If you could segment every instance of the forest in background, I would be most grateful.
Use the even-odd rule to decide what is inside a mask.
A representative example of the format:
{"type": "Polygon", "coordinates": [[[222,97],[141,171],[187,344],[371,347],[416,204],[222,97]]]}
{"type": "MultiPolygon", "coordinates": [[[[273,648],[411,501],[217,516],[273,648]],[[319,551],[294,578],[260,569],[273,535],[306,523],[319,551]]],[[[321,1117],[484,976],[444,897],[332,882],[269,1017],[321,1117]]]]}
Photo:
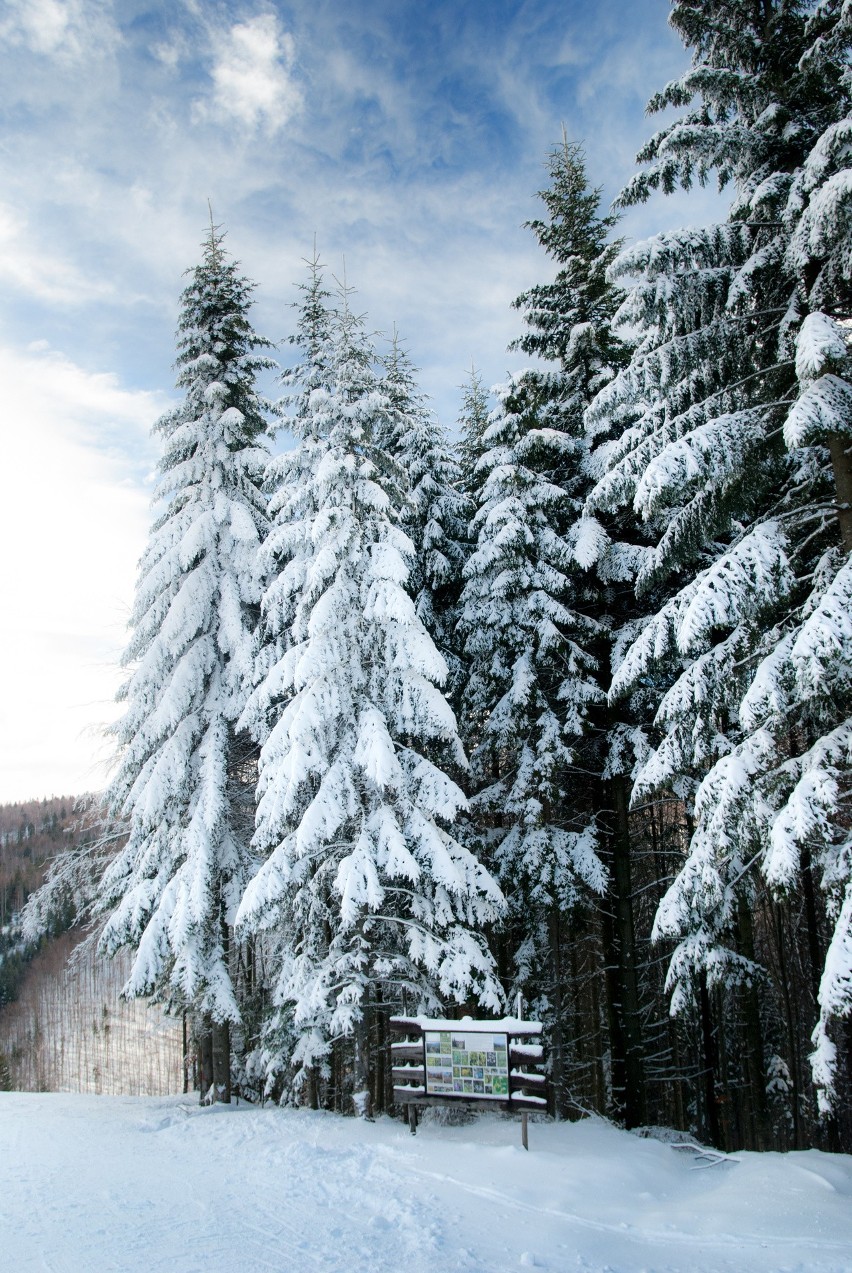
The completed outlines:
{"type": "Polygon", "coordinates": [[[143,1001],[122,1001],[120,993],[130,967],[128,955],[108,961],[98,957],[84,930],[70,898],[55,908],[51,921],[33,942],[24,936],[21,916],[27,899],[39,890],[54,859],[92,836],[89,813],[92,798],[64,796],[0,805],[0,1090],[63,1091],[159,1096],[183,1091],[182,1023],[170,1020],[143,1001]]]}
{"type": "MultiPolygon", "coordinates": [[[[75,797],[51,797],[21,803],[0,806],[0,1008],[16,999],[27,965],[39,946],[24,941],[21,925],[21,914],[28,898],[44,883],[46,872],[53,859],[73,845],[80,831],[79,811],[75,797]]],[[[64,908],[56,907],[45,937],[54,936],[68,927],[75,917],[64,908]]]]}
{"type": "Polygon", "coordinates": [[[182,402],[155,426],[163,441],[157,518],[141,565],[115,774],[105,808],[110,831],[64,853],[25,913],[36,935],[68,904],[98,928],[102,952],[134,951],[125,990],[191,1016],[205,1095],[262,1094],[348,1111],[364,1091],[375,1110],[390,1102],[386,1017],[396,1011],[496,1011],[518,991],[546,1027],[555,1114],[598,1111],[626,1124],[686,1127],[721,1148],[852,1148],[849,1015],[852,1008],[852,860],[849,835],[852,635],[852,390],[847,339],[852,312],[850,17],[842,3],[674,3],[671,19],[694,60],[650,105],[686,111],[650,139],[619,205],[713,179],[732,191],[728,220],[625,247],[588,180],[582,147],[567,139],[550,154],[542,217],[529,225],[556,273],[518,298],[520,352],[535,360],[489,398],[474,372],[464,391],[457,448],[429,410],[400,340],[376,350],[345,286],[332,289],[316,256],[296,304],[295,364],[283,373],[284,401],[265,404],[254,386],[272,351],[248,321],[252,291],[212,226],[182,301],[177,363],[182,402]],[[272,459],[268,440],[284,422],[296,445],[272,459]]]}

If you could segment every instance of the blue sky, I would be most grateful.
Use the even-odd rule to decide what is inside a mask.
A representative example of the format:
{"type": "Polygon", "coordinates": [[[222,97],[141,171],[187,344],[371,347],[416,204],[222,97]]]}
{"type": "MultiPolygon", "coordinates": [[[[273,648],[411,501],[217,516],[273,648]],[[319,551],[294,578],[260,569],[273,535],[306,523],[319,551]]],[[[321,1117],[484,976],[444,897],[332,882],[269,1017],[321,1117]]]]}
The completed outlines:
{"type": "MultiPolygon", "coordinates": [[[[551,271],[522,222],[535,215],[547,151],[562,135],[585,143],[590,177],[609,201],[634,170],[633,156],[655,124],[642,115],[648,96],[687,66],[688,55],[666,26],[666,0],[582,4],[561,0],[298,0],[294,3],[115,0],[6,0],[0,16],[3,121],[0,160],[0,368],[9,418],[0,579],[6,617],[0,655],[0,800],[100,788],[104,780],[99,726],[110,717],[138,557],[149,525],[150,472],[157,461],[149,426],[172,396],[173,335],[183,271],[196,261],[210,201],[231,250],[258,285],[255,326],[277,342],[291,330],[290,303],[314,239],[331,272],[345,271],[374,330],[400,329],[441,419],[453,425],[462,380],[473,361],[490,385],[519,363],[505,347],[520,331],[511,299],[551,271]]],[[[633,238],[716,215],[716,196],[703,191],[648,204],[625,217],[623,231],[633,238]]]]}

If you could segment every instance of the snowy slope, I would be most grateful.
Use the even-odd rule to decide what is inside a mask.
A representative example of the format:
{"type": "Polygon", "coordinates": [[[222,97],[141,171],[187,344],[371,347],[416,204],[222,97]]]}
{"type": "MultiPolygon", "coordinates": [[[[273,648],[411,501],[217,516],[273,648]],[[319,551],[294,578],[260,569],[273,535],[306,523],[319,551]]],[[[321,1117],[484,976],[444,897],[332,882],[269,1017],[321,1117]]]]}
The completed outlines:
{"type": "Polygon", "coordinates": [[[0,1264],[6,1269],[98,1273],[102,1270],[236,1273],[263,1270],[363,1273],[423,1273],[445,1269],[495,1273],[527,1267],[620,1273],[846,1273],[852,1266],[852,1158],[818,1153],[736,1155],[738,1161],[700,1167],[692,1154],[623,1133],[601,1122],[531,1125],[529,1154],[520,1147],[518,1124],[491,1116],[465,1127],[421,1126],[416,1137],[390,1119],[367,1124],[319,1113],[222,1106],[202,1110],[187,1097],[139,1098],[0,1093],[0,1264]]]}

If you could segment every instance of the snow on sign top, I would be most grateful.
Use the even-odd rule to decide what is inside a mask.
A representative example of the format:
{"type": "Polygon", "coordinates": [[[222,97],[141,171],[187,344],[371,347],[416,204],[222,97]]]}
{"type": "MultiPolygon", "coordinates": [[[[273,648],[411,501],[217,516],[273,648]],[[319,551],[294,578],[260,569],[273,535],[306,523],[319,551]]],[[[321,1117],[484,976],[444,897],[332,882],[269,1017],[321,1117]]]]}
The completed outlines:
{"type": "Polygon", "coordinates": [[[442,1032],[462,1030],[465,1034],[477,1032],[493,1034],[500,1033],[512,1036],[520,1035],[525,1036],[542,1034],[542,1023],[510,1017],[486,1020],[474,1019],[468,1016],[457,1019],[442,1019],[417,1016],[415,1017],[393,1017],[394,1025],[400,1030],[409,1025],[412,1032],[442,1032]]]}

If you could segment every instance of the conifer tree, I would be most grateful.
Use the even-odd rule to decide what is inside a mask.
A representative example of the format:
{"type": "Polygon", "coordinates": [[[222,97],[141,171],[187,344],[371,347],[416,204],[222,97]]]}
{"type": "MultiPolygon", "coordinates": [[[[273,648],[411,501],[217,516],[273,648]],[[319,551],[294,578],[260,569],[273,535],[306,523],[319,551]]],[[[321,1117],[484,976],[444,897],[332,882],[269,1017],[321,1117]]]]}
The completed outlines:
{"type": "Polygon", "coordinates": [[[466,536],[472,509],[460,488],[461,468],[451,453],[447,436],[418,388],[411,360],[394,332],[390,353],[384,360],[383,387],[391,407],[388,434],[382,446],[399,467],[407,484],[408,498],[402,512],[402,527],[413,543],[414,553],[409,585],[417,613],[449,667],[444,693],[455,707],[462,673],[455,638],[462,570],[467,553],[466,536]]]}
{"type": "Polygon", "coordinates": [[[461,490],[474,503],[470,514],[477,505],[483,479],[478,469],[479,461],[487,448],[483,440],[489,423],[489,396],[483,384],[481,376],[472,364],[467,381],[461,386],[462,401],[457,422],[461,471],[460,476],[461,490]]]}
{"type": "MultiPolygon", "coordinates": [[[[484,869],[453,837],[452,823],[465,798],[441,764],[464,764],[453,715],[438,688],[447,670],[406,592],[414,548],[399,524],[407,499],[379,442],[387,436],[394,410],[374,370],[372,349],[343,289],[340,308],[315,319],[302,310],[300,330],[306,343],[300,410],[291,421],[298,445],[277,462],[274,525],[264,553],[277,572],[263,600],[263,627],[285,637],[282,655],[267,659],[248,714],[269,723],[261,751],[256,843],[267,859],[247,890],[239,915],[243,930],[264,934],[276,957],[275,1015],[266,1034],[266,1066],[271,1081],[286,1071],[297,1089],[305,1078],[329,1077],[329,1060],[344,1038],[354,1037],[354,1092],[366,1091],[366,1028],[377,1003],[427,1009],[476,996],[488,1008],[498,1008],[502,996],[481,931],[501,910],[501,894],[484,869]]],[[[321,298],[316,269],[307,302],[321,298]]]]}
{"type": "Polygon", "coordinates": [[[265,405],[254,386],[258,371],[274,365],[262,351],[270,344],[255,334],[248,317],[253,288],[223,247],[223,234],[212,225],[182,298],[178,334],[177,383],[183,398],[154,425],[164,445],[155,497],[160,506],[140,568],[131,625],[134,633],[123,659],[131,670],[120,696],[127,709],[113,730],[118,747],[117,768],[106,797],[111,815],[128,823],[128,841],[102,876],[96,908],[104,923],[100,948],[109,953],[126,944],[136,952],[124,994],[152,996],[174,1011],[188,1010],[195,1021],[206,1080],[211,1069],[217,1095],[229,1098],[230,1026],[240,1020],[240,1010],[231,975],[230,934],[235,913],[253,865],[240,769],[245,743],[236,729],[251,679],[251,637],[259,596],[254,584],[254,557],[267,524],[261,481],[267,454],[265,405]]]}
{"type": "MultiPolygon", "coordinates": [[[[771,833],[784,841],[785,800],[822,769],[828,721],[846,713],[848,700],[813,644],[840,640],[833,618],[842,557],[828,502],[846,469],[840,444],[832,472],[830,436],[843,412],[831,373],[845,365],[840,334],[824,314],[809,314],[812,305],[843,306],[848,290],[840,257],[826,245],[847,224],[835,168],[849,100],[840,50],[849,36],[825,38],[833,6],[820,6],[811,19],[804,4],[675,4],[671,21],[694,51],[693,68],[650,103],[653,109],[699,103],[651,139],[639,158],[647,163],[621,197],[625,203],[715,174],[735,187],[729,222],[708,229],[663,235],[623,254],[611,273],[639,279],[620,317],[641,335],[630,367],[599,395],[589,414],[593,423],[633,412],[630,425],[609,449],[589,508],[613,510],[633,505],[653,537],[636,574],[639,592],[661,586],[669,597],[626,650],[610,691],[614,699],[648,683],[656,685],[658,744],[638,778],[633,799],[668,790],[680,794],[695,825],[690,853],[657,916],[656,934],[678,940],[669,975],[675,1011],[716,987],[767,985],[755,957],[752,918],[763,879],[781,900],[797,880],[808,893],[814,878],[788,837],[779,857],[769,847],[771,833]],[[788,652],[795,646],[808,670],[794,675],[788,652]],[[786,694],[797,678],[808,691],[786,694]],[[821,410],[826,389],[834,409],[821,410]]],[[[842,794],[828,818],[824,800],[796,813],[808,852],[827,840],[836,850],[845,833],[842,794]]],[[[751,1084],[759,1105],[767,1058],[755,999],[749,1012],[751,1084]]],[[[807,907],[812,959],[818,946],[813,907],[807,907]]],[[[834,1062],[825,1045],[823,1079],[834,1062]]]]}
{"type": "Polygon", "coordinates": [[[568,608],[571,551],[558,529],[566,505],[564,489],[552,477],[560,471],[566,447],[564,436],[537,427],[535,390],[525,372],[500,389],[500,402],[484,438],[490,447],[480,463],[486,476],[473,528],[477,533],[476,547],[466,567],[461,621],[471,666],[464,711],[474,749],[471,755],[476,812],[488,822],[509,821],[493,833],[500,843],[493,850],[501,878],[515,883],[515,904],[522,908],[529,890],[567,906],[575,898],[578,879],[597,888],[602,880],[591,832],[570,833],[561,823],[565,776],[571,760],[570,739],[582,731],[586,710],[598,693],[590,677],[591,660],[571,634],[594,635],[594,624],[568,608]]]}
{"type": "Polygon", "coordinates": [[[526,330],[511,346],[558,366],[562,374],[552,382],[562,421],[571,420],[571,432],[583,436],[583,414],[593,394],[605,385],[624,360],[624,346],[613,334],[612,319],[620,299],[607,278],[607,270],[618,251],[620,242],[612,237],[618,222],[615,214],[599,215],[601,190],[589,187],[583,147],[568,141],[563,129],[563,142],[549,153],[547,168],[550,183],[538,192],[549,218],[535,218],[525,224],[558,267],[553,281],[534,286],[514,300],[514,307],[522,312],[526,330]]]}
{"type": "MultiPolygon", "coordinates": [[[[558,268],[554,281],[529,290],[516,300],[528,329],[515,345],[553,364],[521,371],[503,389],[487,430],[471,429],[467,446],[479,455],[474,476],[478,507],[472,526],[477,543],[466,568],[462,623],[470,669],[464,712],[472,753],[473,809],[485,825],[514,920],[515,974],[528,994],[547,1004],[561,1106],[563,1099],[567,976],[560,950],[570,944],[569,916],[580,900],[604,891],[608,877],[600,856],[602,840],[611,854],[612,830],[599,810],[610,805],[602,793],[610,729],[602,714],[611,617],[606,599],[613,581],[588,568],[605,555],[611,571],[618,552],[599,523],[582,515],[595,439],[586,432],[583,413],[596,389],[609,380],[624,357],[610,326],[619,299],[606,280],[606,266],[617,247],[609,241],[615,220],[598,214],[599,192],[589,189],[582,150],[564,139],[547,160],[550,185],[540,193],[549,216],[529,225],[558,268]]],[[[632,1003],[630,996],[613,984],[612,1004],[632,1003]]],[[[637,1093],[627,1117],[639,1122],[637,1093]]],[[[626,1081],[622,1069],[618,1076],[620,1106],[626,1081]]]]}

